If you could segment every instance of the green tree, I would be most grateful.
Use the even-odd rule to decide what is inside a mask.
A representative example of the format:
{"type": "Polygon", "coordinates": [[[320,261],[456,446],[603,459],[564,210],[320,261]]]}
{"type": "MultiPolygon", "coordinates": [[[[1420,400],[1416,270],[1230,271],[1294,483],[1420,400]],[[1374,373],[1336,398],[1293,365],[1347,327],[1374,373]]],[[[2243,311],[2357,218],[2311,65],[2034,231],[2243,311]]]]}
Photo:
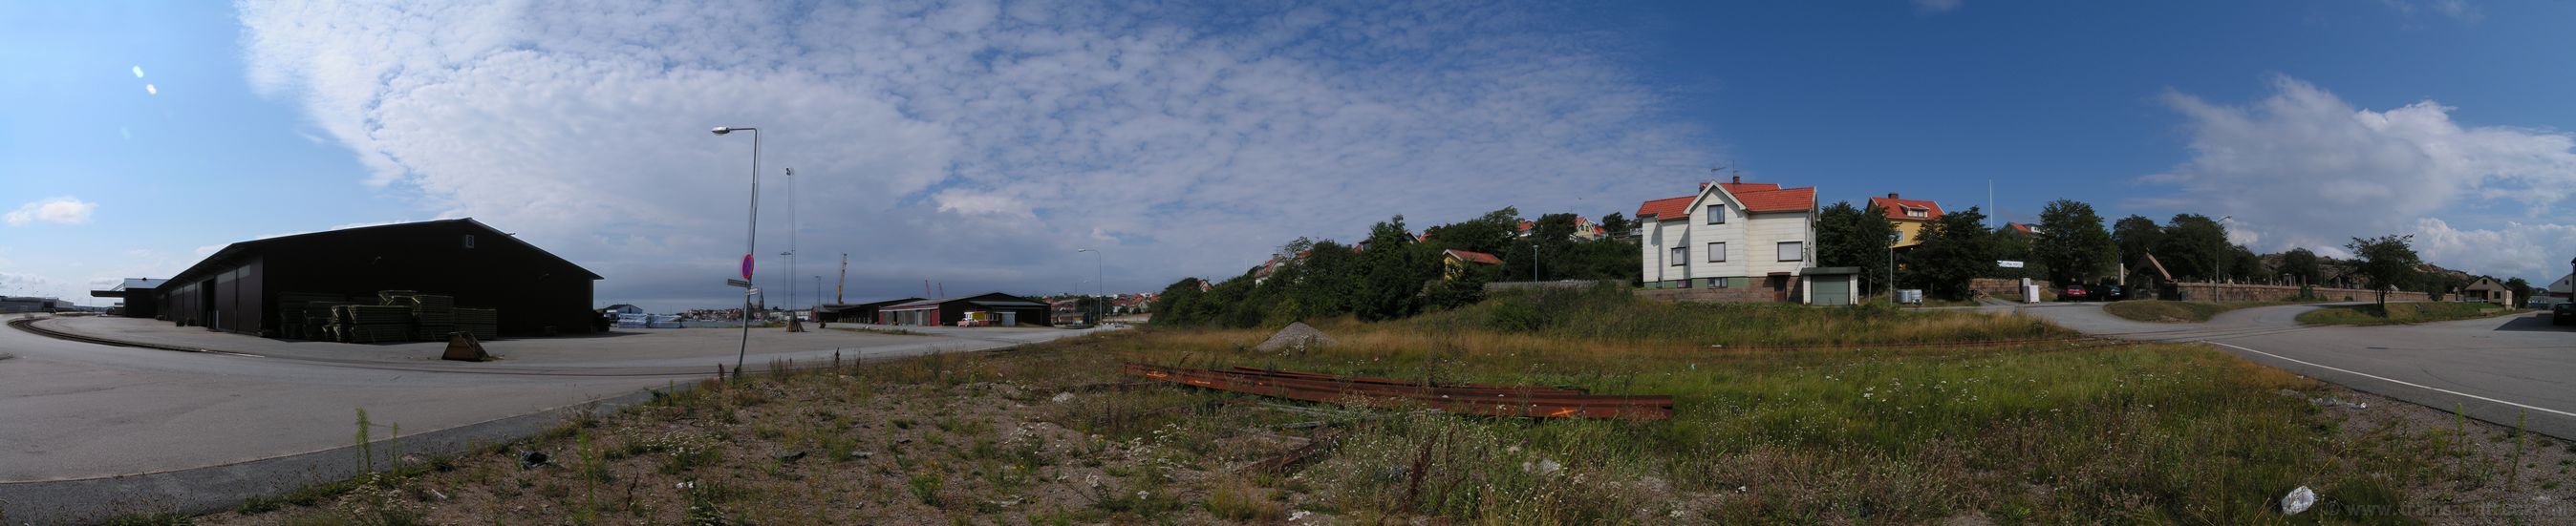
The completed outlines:
{"type": "Polygon", "coordinates": [[[2226,242],[2226,231],[2223,225],[2205,216],[2185,213],[2175,215],[2166,225],[2155,249],[2158,259],[2178,277],[2186,276],[2205,281],[2221,280],[2225,273],[2220,264],[2229,251],[2230,244],[2226,242]]]}
{"type": "Polygon", "coordinates": [[[2227,275],[2233,278],[2258,281],[2274,275],[2263,263],[2260,256],[2244,245],[2236,245],[2230,248],[2229,254],[2223,261],[2228,270],[2227,275]]]}
{"type": "Polygon", "coordinates": [[[2122,251],[2092,207],[2086,203],[2062,199],[2050,203],[2041,211],[2038,232],[2032,244],[2033,257],[2045,270],[2050,281],[2061,284],[2092,281],[2109,273],[2122,251]]]}
{"type": "Polygon", "coordinates": [[[1425,283],[1436,277],[1439,269],[1437,261],[1424,253],[1425,246],[1415,244],[1413,236],[1406,228],[1400,214],[1388,221],[1375,224],[1361,254],[1362,279],[1360,288],[1353,294],[1352,312],[1362,321],[1379,321],[1407,317],[1419,311],[1425,283]]]}
{"type": "Polygon", "coordinates": [[[2164,229],[2153,220],[2139,215],[2131,215],[2115,222],[2111,233],[2114,243],[2118,248],[2123,262],[2129,266],[2132,273],[2150,268],[2147,256],[2155,252],[2162,242],[2164,229]]]}
{"type": "Polygon", "coordinates": [[[1182,279],[1166,287],[1151,306],[1151,310],[1155,313],[1153,320],[1154,325],[1180,326],[1184,327],[1205,325],[1207,321],[1204,313],[1199,310],[1202,301],[1201,280],[1194,277],[1182,279]]]}
{"type": "Polygon", "coordinates": [[[1626,218],[1622,212],[1614,212],[1603,217],[1599,224],[1610,236],[1622,236],[1634,226],[1630,220],[1626,218]]]}
{"type": "Polygon", "coordinates": [[[1964,211],[1952,212],[1924,226],[1920,236],[1922,241],[1904,258],[1908,276],[1907,281],[1923,289],[1929,294],[1946,299],[1965,300],[1971,295],[1970,281],[1995,265],[1993,233],[1984,227],[1985,216],[1978,208],[1972,207],[1964,211]]]}
{"type": "Polygon", "coordinates": [[[1887,288],[1890,268],[1890,240],[1896,231],[1895,226],[1888,220],[1884,209],[1871,202],[1864,208],[1856,208],[1848,202],[1840,202],[1820,210],[1817,223],[1817,257],[1819,266],[1859,267],[1865,296],[1879,294],[1887,288]]]}
{"type": "Polygon", "coordinates": [[[1518,224],[1521,220],[1515,207],[1505,207],[1464,222],[1436,226],[1426,230],[1426,241],[1439,244],[1443,248],[1451,248],[1500,255],[1514,244],[1519,235],[1518,224]]]}
{"type": "Polygon", "coordinates": [[[1303,255],[1292,262],[1283,285],[1286,289],[1285,299],[1289,302],[1289,317],[1298,320],[1322,319],[1337,316],[1349,312],[1351,292],[1356,288],[1359,257],[1351,251],[1351,247],[1329,240],[1313,243],[1303,255]]]}
{"type": "Polygon", "coordinates": [[[2354,238],[2346,247],[2354,256],[2353,266],[2356,273],[2368,279],[2373,289],[2379,292],[2377,303],[2384,307],[2388,291],[2398,284],[2409,282],[2421,263],[2420,257],[2411,247],[2411,235],[2390,235],[2377,238],[2354,238]]]}
{"type": "Polygon", "coordinates": [[[2504,281],[2503,284],[2513,295],[2514,301],[2519,302],[2527,302],[2531,295],[2533,288],[2529,281],[2519,277],[2515,277],[2504,281]]]}
{"type": "Polygon", "coordinates": [[[1494,252],[1506,262],[1499,279],[1504,281],[1582,279],[1574,264],[1573,245],[1579,241],[1571,237],[1575,230],[1575,215],[1569,213],[1545,214],[1534,221],[1528,236],[1516,240],[1501,252],[1494,252]]]}
{"type": "Polygon", "coordinates": [[[2314,252],[2304,248],[2294,248],[2282,254],[2279,272],[2291,278],[2300,284],[2313,284],[2324,277],[2319,258],[2314,252]]]}

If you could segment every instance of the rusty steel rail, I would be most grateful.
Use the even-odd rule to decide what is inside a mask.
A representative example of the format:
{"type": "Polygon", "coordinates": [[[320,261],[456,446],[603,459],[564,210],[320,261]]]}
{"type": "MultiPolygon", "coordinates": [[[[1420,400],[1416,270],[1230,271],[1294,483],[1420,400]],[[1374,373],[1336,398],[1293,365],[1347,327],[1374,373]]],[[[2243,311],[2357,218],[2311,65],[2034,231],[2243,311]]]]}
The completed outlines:
{"type": "Polygon", "coordinates": [[[1588,390],[1577,387],[1539,386],[1495,384],[1432,382],[1372,377],[1334,375],[1237,366],[1226,372],[1284,378],[1319,379],[1359,384],[1370,384],[1418,387],[1422,386],[1513,390],[1554,391],[1566,394],[1586,394],[1588,390]]]}
{"type": "Polygon", "coordinates": [[[1546,418],[1611,418],[1637,420],[1661,420],[1671,418],[1675,402],[1669,395],[1595,395],[1548,387],[1506,386],[1465,387],[1356,381],[1349,377],[1275,371],[1208,370],[1127,363],[1120,368],[1123,375],[1210,389],[1323,403],[1381,406],[1420,406],[1456,413],[1495,416],[1546,418]]]}

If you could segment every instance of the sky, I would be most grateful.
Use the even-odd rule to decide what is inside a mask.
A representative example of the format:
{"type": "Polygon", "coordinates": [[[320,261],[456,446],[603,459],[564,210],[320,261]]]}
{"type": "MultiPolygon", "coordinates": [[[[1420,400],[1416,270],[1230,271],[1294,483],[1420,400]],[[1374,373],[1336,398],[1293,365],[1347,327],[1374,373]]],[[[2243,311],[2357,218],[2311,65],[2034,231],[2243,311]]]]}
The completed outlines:
{"type": "Polygon", "coordinates": [[[721,306],[739,295],[723,284],[745,252],[756,133],[710,134],[715,125],[759,128],[759,278],[775,305],[830,292],[842,253],[850,260],[845,300],[983,292],[1156,291],[1183,277],[1237,276],[1298,236],[1352,240],[1394,214],[1418,230],[1503,207],[1601,217],[1726,176],[1816,188],[1827,203],[1895,192],[2026,222],[2057,198],[2090,202],[2106,217],[2228,216],[2235,239],[2265,253],[2301,246],[2334,256],[2351,237],[2410,234],[2429,263],[2546,284],[2576,255],[2576,103],[2576,3],[2455,0],[2110,3],[1895,0],[1880,2],[1329,3],[815,2],[0,2],[0,239],[0,294],[77,297],[129,277],[169,277],[230,242],[361,225],[471,216],[601,273],[595,300],[666,310],[721,306]]]}

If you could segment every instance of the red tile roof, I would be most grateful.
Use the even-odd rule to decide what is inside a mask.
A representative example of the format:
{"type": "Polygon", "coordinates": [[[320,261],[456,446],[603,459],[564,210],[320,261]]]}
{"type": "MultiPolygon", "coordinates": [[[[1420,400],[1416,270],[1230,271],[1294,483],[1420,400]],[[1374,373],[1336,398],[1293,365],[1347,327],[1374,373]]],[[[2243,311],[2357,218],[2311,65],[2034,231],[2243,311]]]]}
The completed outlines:
{"type": "Polygon", "coordinates": [[[1940,219],[1943,215],[1941,207],[1935,201],[1894,198],[1892,193],[1890,197],[1881,198],[1877,197],[1870,198],[1870,202],[1879,206],[1887,212],[1887,218],[1901,220],[1918,220],[1927,221],[1940,219]],[[1907,215],[1905,210],[1909,207],[1929,209],[1926,217],[1914,217],[1907,215]]]}
{"type": "Polygon", "coordinates": [[[1646,201],[1640,206],[1635,215],[1639,219],[1654,217],[1666,220],[1675,220],[1687,217],[1687,207],[1697,196],[1693,195],[1646,201]]]}
{"type": "Polygon", "coordinates": [[[1449,249],[1444,251],[1447,255],[1470,263],[1499,265],[1503,263],[1500,259],[1490,254],[1456,249],[1449,249]]]}
{"type": "Polygon", "coordinates": [[[1778,189],[1776,185],[1769,185],[1775,189],[1760,191],[1729,191],[1742,201],[1747,212],[1765,212],[1782,211],[1791,212],[1813,210],[1815,201],[1815,191],[1813,187],[1778,189]]]}
{"type": "Polygon", "coordinates": [[[2013,231],[2025,234],[2033,234],[2037,232],[2036,228],[2030,225],[2019,223],[2007,223],[2006,227],[2013,231]]]}
{"type": "MultiPolygon", "coordinates": [[[[1717,183],[1742,203],[1747,212],[1788,212],[1813,210],[1815,202],[1815,192],[1813,187],[1790,188],[1784,189],[1775,183],[1717,183]]],[[[1654,217],[1658,220],[1676,220],[1688,217],[1690,211],[1685,208],[1699,196],[1693,195],[1647,201],[1641,204],[1635,215],[1639,219],[1654,217]]],[[[1704,183],[1700,186],[1704,190],[1708,184],[1704,183]]]]}

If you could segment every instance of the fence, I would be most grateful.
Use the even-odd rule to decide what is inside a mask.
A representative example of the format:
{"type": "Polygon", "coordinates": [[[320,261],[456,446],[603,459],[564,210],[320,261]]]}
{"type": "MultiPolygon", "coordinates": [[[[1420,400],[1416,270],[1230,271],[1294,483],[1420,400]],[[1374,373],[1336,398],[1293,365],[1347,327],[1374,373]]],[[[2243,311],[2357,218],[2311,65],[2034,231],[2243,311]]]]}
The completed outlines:
{"type": "MultiPolygon", "coordinates": [[[[2242,301],[2289,301],[2301,295],[2301,287],[2280,285],[2205,283],[2176,283],[2171,286],[2179,292],[2181,300],[2209,302],[2242,301]]],[[[2373,301],[2378,299],[2378,291],[2365,289],[2331,288],[2318,287],[2310,289],[2317,298],[2335,301],[2373,301]]],[[[2425,292],[2389,292],[2388,301],[2431,301],[2425,292]]]]}

